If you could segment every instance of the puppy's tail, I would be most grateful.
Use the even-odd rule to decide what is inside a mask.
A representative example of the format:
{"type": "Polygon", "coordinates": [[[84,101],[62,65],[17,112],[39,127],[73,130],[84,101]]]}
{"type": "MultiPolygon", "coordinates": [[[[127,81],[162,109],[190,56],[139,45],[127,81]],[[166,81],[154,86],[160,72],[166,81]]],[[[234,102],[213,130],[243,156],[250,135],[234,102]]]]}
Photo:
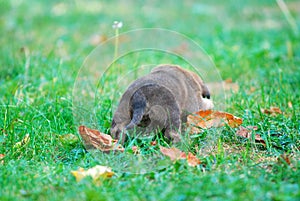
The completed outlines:
{"type": "Polygon", "coordinates": [[[137,90],[133,95],[131,98],[131,105],[132,117],[131,121],[125,128],[126,130],[134,128],[134,127],[140,123],[145,113],[146,107],[146,98],[142,91],[141,90],[137,90]]]}

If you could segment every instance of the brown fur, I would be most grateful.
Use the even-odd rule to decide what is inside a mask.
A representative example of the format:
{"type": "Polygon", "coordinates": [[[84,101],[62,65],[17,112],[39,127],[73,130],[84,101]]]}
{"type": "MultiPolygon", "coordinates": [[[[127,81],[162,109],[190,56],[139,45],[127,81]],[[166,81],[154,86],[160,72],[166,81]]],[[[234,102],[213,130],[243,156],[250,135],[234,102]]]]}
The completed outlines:
{"type": "Polygon", "coordinates": [[[125,131],[141,128],[145,134],[158,130],[163,131],[166,137],[174,142],[180,142],[180,137],[181,123],[186,122],[186,118],[189,113],[195,112],[201,110],[210,109],[211,105],[208,106],[204,100],[203,102],[203,97],[210,98],[209,90],[197,74],[173,65],[163,65],[155,68],[147,75],[138,79],[132,83],[124,93],[114,114],[111,129],[111,133],[114,138],[120,139],[123,144],[125,137],[125,131]]]}

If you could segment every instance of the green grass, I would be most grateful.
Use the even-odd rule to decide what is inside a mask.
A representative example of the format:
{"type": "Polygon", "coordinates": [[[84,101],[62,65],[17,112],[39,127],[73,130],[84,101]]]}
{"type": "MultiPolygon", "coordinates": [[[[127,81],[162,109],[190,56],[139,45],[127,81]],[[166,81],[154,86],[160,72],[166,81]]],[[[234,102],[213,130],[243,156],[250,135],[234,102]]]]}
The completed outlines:
{"type": "MultiPolygon", "coordinates": [[[[0,153],[6,156],[0,160],[0,200],[211,200],[300,200],[300,194],[300,90],[300,36],[295,34],[275,1],[201,1],[203,3],[174,1],[129,2],[93,1],[43,1],[8,1],[0,0],[0,7],[0,153]],[[149,146],[149,140],[133,140],[124,154],[93,154],[86,151],[80,141],[62,143],[60,136],[71,133],[78,135],[72,112],[73,88],[77,74],[85,58],[97,46],[90,41],[95,34],[108,38],[115,34],[111,26],[114,20],[121,20],[125,25],[120,29],[121,33],[134,29],[160,27],[180,32],[198,43],[214,61],[224,80],[230,78],[239,85],[239,91],[230,95],[226,102],[226,111],[243,118],[243,126],[258,126],[257,132],[266,142],[266,146],[237,137],[234,129],[229,127],[208,130],[194,138],[186,140],[180,147],[183,151],[191,151],[201,159],[202,164],[195,168],[189,167],[183,162],[173,163],[159,153],[159,144],[167,146],[162,140],[155,146],[149,146]],[[103,180],[100,185],[95,184],[90,177],[77,183],[70,170],[76,170],[80,167],[89,168],[96,165],[106,165],[112,167],[117,174],[109,179],[103,180]],[[273,117],[260,112],[262,108],[268,108],[277,105],[284,113],[273,117]],[[27,134],[31,137],[29,142],[21,147],[13,146],[27,134]],[[135,156],[129,148],[133,145],[141,145],[141,155],[135,156]],[[291,165],[279,157],[282,153],[289,156],[291,165]],[[24,47],[30,52],[26,58],[24,47]],[[214,144],[209,148],[212,139],[214,144]],[[26,59],[29,64],[26,69],[26,59]]],[[[123,86],[117,86],[116,77],[119,71],[111,71],[107,78],[104,93],[97,98],[105,103],[96,108],[98,121],[97,129],[108,133],[112,112],[123,86]],[[115,99],[111,99],[112,93],[115,99]]],[[[135,68],[141,65],[160,62],[173,63],[188,66],[180,57],[168,57],[158,52],[140,52],[130,54],[118,60],[115,65],[135,68]]],[[[299,27],[300,15],[300,4],[296,1],[286,1],[292,15],[299,27]]]]}

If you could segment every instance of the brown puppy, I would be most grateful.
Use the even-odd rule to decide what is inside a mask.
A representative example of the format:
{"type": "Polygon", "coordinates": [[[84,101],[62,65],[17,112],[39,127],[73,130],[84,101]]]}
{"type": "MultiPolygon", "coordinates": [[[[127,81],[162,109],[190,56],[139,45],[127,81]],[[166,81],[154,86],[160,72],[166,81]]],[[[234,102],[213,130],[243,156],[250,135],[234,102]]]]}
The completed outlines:
{"type": "Polygon", "coordinates": [[[123,144],[127,133],[125,132],[131,130],[140,131],[144,136],[154,131],[163,131],[165,136],[175,143],[180,141],[180,136],[178,133],[181,129],[181,123],[186,122],[186,118],[188,114],[196,111],[210,109],[213,107],[213,103],[202,98],[210,98],[210,94],[206,86],[197,74],[173,65],[163,65],[155,68],[147,75],[138,79],[131,84],[122,96],[119,104],[114,114],[111,129],[111,134],[115,139],[120,139],[123,144]]]}

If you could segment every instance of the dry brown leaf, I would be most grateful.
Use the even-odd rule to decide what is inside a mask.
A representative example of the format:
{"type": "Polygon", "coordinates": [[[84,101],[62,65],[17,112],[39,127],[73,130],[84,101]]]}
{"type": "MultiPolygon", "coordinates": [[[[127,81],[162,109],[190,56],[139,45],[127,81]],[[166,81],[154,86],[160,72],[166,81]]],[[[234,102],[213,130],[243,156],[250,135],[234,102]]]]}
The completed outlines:
{"type": "Polygon", "coordinates": [[[232,78],[227,78],[227,79],[223,81],[226,83],[230,83],[228,84],[233,83],[232,78]]]}
{"type": "Polygon", "coordinates": [[[256,126],[248,126],[245,128],[252,130],[258,130],[258,127],[256,126]]]}
{"type": "Polygon", "coordinates": [[[0,164],[4,164],[4,161],[1,161],[5,156],[5,154],[0,154],[0,160],[1,163],[0,164]]]}
{"type": "Polygon", "coordinates": [[[200,111],[188,116],[187,119],[187,123],[188,127],[191,127],[191,133],[200,132],[200,129],[196,128],[199,127],[205,129],[213,127],[221,127],[227,124],[231,127],[236,127],[242,124],[242,119],[235,116],[231,114],[224,112],[209,110],[205,110],[207,111],[200,111]]]}
{"type": "Polygon", "coordinates": [[[79,133],[81,136],[87,149],[96,149],[100,150],[104,152],[115,151],[124,151],[124,148],[121,146],[123,145],[118,144],[117,140],[111,139],[113,138],[109,135],[102,133],[97,130],[95,130],[88,128],[84,126],[79,126],[79,133]]]}
{"type": "Polygon", "coordinates": [[[90,44],[92,45],[96,45],[95,46],[100,44],[101,43],[105,42],[107,39],[108,38],[104,35],[98,34],[94,34],[96,35],[91,36],[90,40],[90,44]]]}
{"type": "Polygon", "coordinates": [[[155,141],[151,141],[150,144],[152,146],[154,146],[158,143],[155,141]]]}
{"type": "MultiPolygon", "coordinates": [[[[236,131],[236,135],[246,138],[251,139],[252,135],[252,131],[244,127],[240,126],[238,130],[236,131]]],[[[260,143],[264,145],[265,147],[266,145],[266,144],[264,140],[265,139],[262,139],[260,135],[256,134],[255,135],[255,141],[260,143]]],[[[255,130],[254,128],[253,130],[255,130]]]]}
{"type": "Polygon", "coordinates": [[[282,110],[281,112],[280,108],[276,107],[271,107],[268,109],[261,109],[262,112],[269,115],[276,116],[278,114],[282,114],[282,110]]]}
{"type": "Polygon", "coordinates": [[[194,155],[190,152],[189,152],[187,156],[184,152],[183,152],[177,148],[173,147],[172,148],[168,148],[160,146],[160,150],[163,155],[167,156],[173,161],[175,161],[181,159],[186,159],[189,166],[194,167],[200,164],[201,163],[199,159],[194,155]]]}
{"type": "Polygon", "coordinates": [[[173,161],[181,159],[185,159],[186,158],[186,154],[177,148],[173,147],[172,148],[168,148],[160,146],[160,150],[163,155],[167,156],[173,161]]]}
{"type": "Polygon", "coordinates": [[[132,146],[132,150],[134,154],[139,154],[140,152],[140,150],[138,146],[132,146]]]}
{"type": "Polygon", "coordinates": [[[233,82],[232,79],[233,78],[229,78],[224,81],[223,82],[224,90],[232,91],[234,92],[238,92],[239,90],[239,86],[238,84],[233,82]]]}
{"type": "Polygon", "coordinates": [[[252,93],[256,91],[256,88],[252,86],[251,86],[249,91],[252,93]]]}
{"type": "Polygon", "coordinates": [[[292,165],[291,164],[290,156],[284,153],[285,154],[281,154],[278,159],[279,162],[285,161],[288,165],[292,165]]]}
{"type": "Polygon", "coordinates": [[[189,151],[187,158],[188,165],[194,167],[200,164],[201,163],[199,159],[194,155],[190,152],[189,151]]]}
{"type": "Polygon", "coordinates": [[[114,172],[112,172],[111,168],[106,166],[96,165],[96,166],[87,170],[85,170],[82,168],[80,168],[76,171],[71,171],[71,172],[74,176],[75,177],[77,182],[81,181],[84,178],[88,176],[92,177],[93,181],[96,181],[100,178],[109,178],[113,176],[114,174],[114,172]]]}

